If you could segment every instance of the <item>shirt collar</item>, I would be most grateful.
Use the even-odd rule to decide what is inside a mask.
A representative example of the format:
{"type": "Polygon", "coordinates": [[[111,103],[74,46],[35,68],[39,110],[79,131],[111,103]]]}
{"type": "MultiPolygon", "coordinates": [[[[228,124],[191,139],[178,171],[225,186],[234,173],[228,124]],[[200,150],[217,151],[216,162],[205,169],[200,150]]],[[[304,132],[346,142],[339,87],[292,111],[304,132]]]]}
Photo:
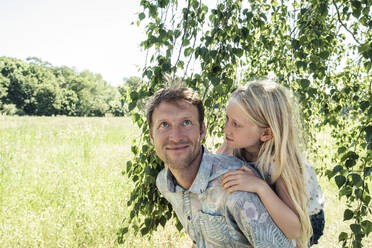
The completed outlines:
{"type": "Polygon", "coordinates": [[[211,177],[213,163],[212,162],[211,154],[203,145],[203,153],[200,166],[197,174],[191,186],[188,190],[183,189],[177,182],[175,178],[171,172],[167,167],[166,171],[166,175],[167,183],[169,191],[174,192],[183,192],[188,191],[197,194],[203,193],[206,189],[210,180],[210,175],[211,177]]]}

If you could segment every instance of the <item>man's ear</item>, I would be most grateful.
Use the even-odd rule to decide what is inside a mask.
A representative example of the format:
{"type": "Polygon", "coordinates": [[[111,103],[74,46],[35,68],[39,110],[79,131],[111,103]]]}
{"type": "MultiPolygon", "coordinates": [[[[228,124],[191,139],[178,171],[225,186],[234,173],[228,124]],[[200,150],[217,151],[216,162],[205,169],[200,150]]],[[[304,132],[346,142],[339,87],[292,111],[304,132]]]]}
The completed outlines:
{"type": "Polygon", "coordinates": [[[273,134],[271,128],[269,127],[267,128],[265,128],[260,137],[260,140],[263,142],[265,142],[273,138],[273,134]]]}
{"type": "Polygon", "coordinates": [[[206,128],[204,123],[203,121],[200,132],[200,137],[202,141],[205,137],[206,135],[206,128]]]}
{"type": "Polygon", "coordinates": [[[152,128],[150,128],[149,131],[149,135],[151,143],[154,145],[154,143],[152,133],[152,128]]]}

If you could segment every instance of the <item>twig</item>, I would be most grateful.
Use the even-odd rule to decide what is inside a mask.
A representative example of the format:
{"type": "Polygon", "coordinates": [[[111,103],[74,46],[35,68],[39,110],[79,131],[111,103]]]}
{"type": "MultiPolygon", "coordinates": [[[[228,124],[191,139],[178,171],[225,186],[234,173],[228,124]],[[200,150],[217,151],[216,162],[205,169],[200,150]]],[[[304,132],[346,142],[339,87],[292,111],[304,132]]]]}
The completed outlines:
{"type": "Polygon", "coordinates": [[[337,14],[338,21],[340,22],[340,23],[345,29],[347,31],[351,34],[354,40],[360,45],[361,43],[358,41],[354,35],[346,26],[342,21],[340,15],[338,8],[334,0],[332,0],[332,2],[336,10],[337,14]]]}

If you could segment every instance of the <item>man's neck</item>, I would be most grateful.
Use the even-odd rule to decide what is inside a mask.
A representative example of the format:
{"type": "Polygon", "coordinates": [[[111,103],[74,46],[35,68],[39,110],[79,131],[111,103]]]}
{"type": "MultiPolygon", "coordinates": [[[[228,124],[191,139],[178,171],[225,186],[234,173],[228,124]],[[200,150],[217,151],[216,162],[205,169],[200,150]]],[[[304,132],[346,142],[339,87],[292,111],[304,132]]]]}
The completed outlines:
{"type": "Polygon", "coordinates": [[[198,173],[200,166],[203,154],[203,149],[201,149],[200,153],[197,157],[192,163],[189,167],[181,169],[170,169],[177,182],[183,189],[187,190],[190,188],[194,181],[198,173]]]}

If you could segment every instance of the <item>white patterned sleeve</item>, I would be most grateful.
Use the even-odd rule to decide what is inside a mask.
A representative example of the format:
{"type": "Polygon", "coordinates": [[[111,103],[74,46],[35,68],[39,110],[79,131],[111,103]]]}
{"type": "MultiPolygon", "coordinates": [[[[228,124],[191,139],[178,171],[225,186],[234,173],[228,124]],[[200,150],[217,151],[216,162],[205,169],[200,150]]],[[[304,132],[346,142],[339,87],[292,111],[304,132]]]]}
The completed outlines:
{"type": "Polygon", "coordinates": [[[294,245],[293,241],[287,239],[280,229],[273,221],[271,217],[259,198],[256,194],[241,191],[237,191],[229,195],[227,205],[229,212],[240,229],[252,246],[256,248],[265,248],[269,247],[278,248],[293,248],[294,245]]]}

